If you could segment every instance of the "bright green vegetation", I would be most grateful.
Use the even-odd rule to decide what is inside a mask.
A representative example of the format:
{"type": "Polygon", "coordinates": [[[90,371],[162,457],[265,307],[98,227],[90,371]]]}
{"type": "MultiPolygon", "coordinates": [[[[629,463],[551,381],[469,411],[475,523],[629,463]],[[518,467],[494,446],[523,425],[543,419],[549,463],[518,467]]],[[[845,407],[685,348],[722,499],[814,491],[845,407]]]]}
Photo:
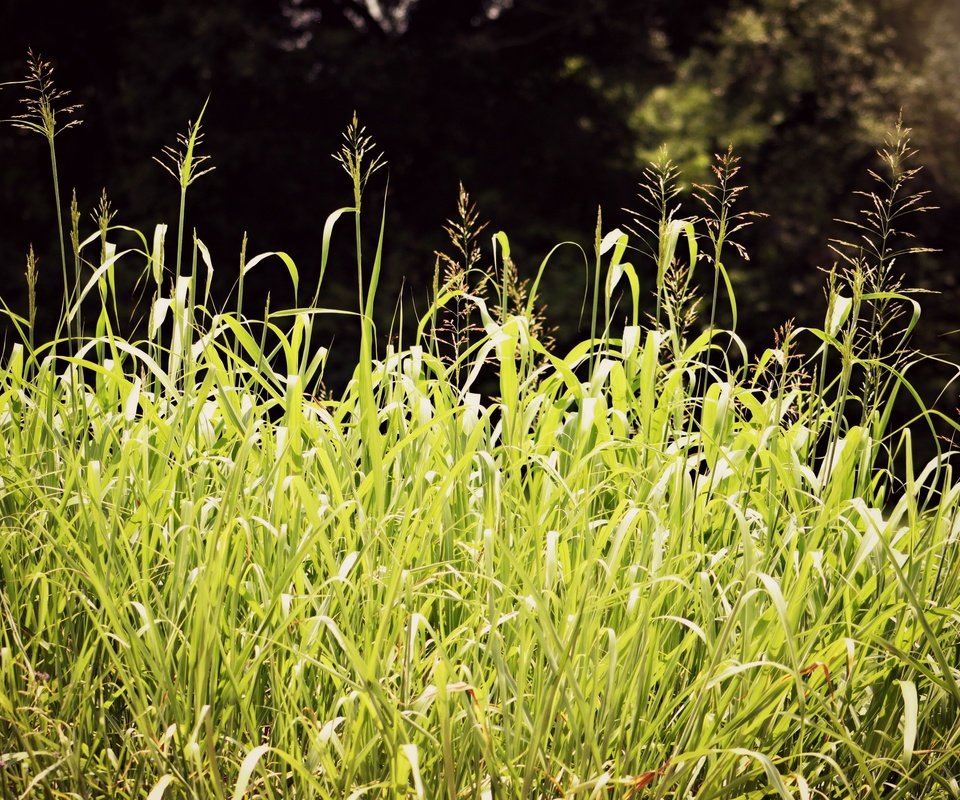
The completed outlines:
{"type": "MultiPolygon", "coordinates": [[[[928,465],[912,463],[912,438],[931,435],[932,416],[914,395],[906,374],[918,357],[905,348],[917,307],[893,275],[899,221],[921,198],[907,193],[906,138],[898,131],[885,155],[884,180],[829,281],[823,329],[784,329],[776,346],[750,359],[734,331],[690,324],[690,294],[706,274],[710,321],[737,316],[722,263],[738,254],[730,238],[748,218],[736,212],[735,159],[722,157],[698,215],[677,212],[673,169],[664,161],[647,173],[649,208],[636,219],[649,242],[598,226],[590,264],[592,335],[569,353],[552,353],[539,331],[535,288],[552,277],[548,259],[526,291],[516,280],[505,235],[495,234],[487,302],[476,291],[476,218],[465,195],[451,232],[456,247],[415,340],[378,356],[371,316],[384,240],[361,249],[360,200],[376,165],[371,142],[354,123],[339,158],[354,182],[354,205],[331,216],[323,230],[323,258],[349,245],[341,227],[354,220],[361,308],[343,323],[361,330],[355,377],[339,399],[316,398],[327,353],[310,340],[323,289],[301,308],[243,315],[243,275],[270,266],[299,285],[297,267],[282,253],[243,260],[235,307],[217,310],[208,297],[209,254],[197,239],[184,255],[182,213],[175,260],[164,257],[165,226],[130,250],[117,250],[109,207],[100,208],[98,230],[83,241],[73,212],[74,276],[63,258],[68,303],[59,340],[35,345],[31,321],[7,312],[24,336],[5,353],[0,389],[0,797],[299,798],[960,798],[960,493],[945,454],[928,465]],[[114,313],[115,273],[143,267],[150,307],[146,332],[123,340],[114,313]],[[913,426],[895,430],[888,415],[897,394],[918,408],[913,426]],[[656,318],[645,322],[638,307],[651,289],[656,291],[656,318]],[[498,381],[497,398],[476,391],[489,374],[498,381]]],[[[199,167],[194,125],[169,163],[184,200],[199,167]]],[[[36,123],[52,146],[57,122],[36,123]]]]}

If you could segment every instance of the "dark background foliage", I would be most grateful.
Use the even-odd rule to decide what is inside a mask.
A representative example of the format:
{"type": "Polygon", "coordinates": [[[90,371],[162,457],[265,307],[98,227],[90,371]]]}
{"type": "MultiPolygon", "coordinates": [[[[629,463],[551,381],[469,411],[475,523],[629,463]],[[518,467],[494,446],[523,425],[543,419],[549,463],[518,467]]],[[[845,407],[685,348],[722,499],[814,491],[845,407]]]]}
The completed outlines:
{"type": "MultiPolygon", "coordinates": [[[[925,166],[919,184],[941,208],[912,221],[920,243],[944,251],[902,264],[908,284],[941,292],[927,297],[919,345],[929,352],[957,355],[956,285],[960,196],[960,4],[943,0],[512,0],[213,0],[143,5],[105,0],[92,12],[84,3],[0,1],[0,82],[23,76],[28,46],[55,64],[58,83],[82,106],[83,125],[57,138],[63,187],[75,187],[86,224],[104,186],[122,222],[149,232],[158,221],[176,222],[178,188],[152,160],[197,114],[209,94],[204,146],[217,168],[190,189],[188,221],[214,254],[216,295],[223,299],[236,279],[241,233],[250,232],[250,253],[284,249],[296,260],[307,288],[318,273],[322,225],[329,212],[351,201],[347,179],[330,157],[354,109],[390,162],[386,260],[380,300],[380,330],[388,330],[402,291],[408,316],[425,308],[437,251],[445,246],[442,224],[455,213],[458,181],[463,180],[492,231],[507,230],[521,274],[531,276],[551,245],[568,238],[590,248],[598,205],[604,207],[605,229],[626,223],[643,166],[665,142],[688,183],[708,180],[711,157],[732,142],[743,159],[744,206],[770,214],[741,237],[752,258],[729,264],[739,293],[742,333],[755,344],[769,344],[772,329],[791,316],[808,325],[823,320],[822,273],[835,259],[827,246],[838,216],[854,217],[875,150],[901,110],[925,166]]],[[[41,323],[49,326],[59,309],[59,271],[47,155],[42,140],[4,125],[0,130],[0,262],[4,299],[15,311],[25,311],[24,259],[31,242],[41,258],[41,323]]],[[[572,249],[557,258],[542,286],[561,347],[581,334],[584,268],[572,249]]],[[[323,296],[326,306],[352,308],[356,294],[349,237],[340,233],[323,296]]],[[[253,313],[271,291],[272,308],[291,301],[277,270],[253,273],[246,292],[253,313]]],[[[339,340],[327,378],[336,386],[355,357],[351,327],[333,316],[326,335],[339,340]]],[[[17,113],[17,88],[0,91],[0,117],[17,113]]],[[[931,394],[948,373],[923,376],[931,394]]],[[[133,296],[133,274],[124,287],[133,296]]]]}

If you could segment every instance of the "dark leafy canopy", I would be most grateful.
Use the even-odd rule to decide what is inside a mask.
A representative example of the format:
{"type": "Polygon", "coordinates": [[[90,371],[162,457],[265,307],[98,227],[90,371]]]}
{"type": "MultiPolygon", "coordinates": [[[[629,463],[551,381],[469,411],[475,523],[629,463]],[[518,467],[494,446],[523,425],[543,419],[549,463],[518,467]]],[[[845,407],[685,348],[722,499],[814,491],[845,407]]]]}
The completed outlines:
{"type": "MultiPolygon", "coordinates": [[[[455,210],[458,180],[463,180],[485,221],[510,231],[520,275],[531,273],[546,247],[563,238],[584,239],[601,203],[608,227],[625,222],[643,164],[666,141],[689,183],[705,180],[713,154],[736,144],[750,189],[742,203],[771,215],[743,236],[753,260],[728,265],[748,308],[746,333],[760,337],[789,314],[807,321],[820,310],[815,266],[829,266],[828,235],[872,153],[901,108],[929,167],[924,174],[945,212],[927,217],[924,244],[957,251],[945,222],[960,204],[960,79],[956,42],[960,21],[957,4],[920,0],[756,0],[615,2],[611,0],[322,0],[170,2],[148,7],[110,0],[99,5],[102,22],[91,25],[82,4],[2,1],[2,79],[19,77],[28,45],[56,63],[58,80],[83,106],[84,126],[59,139],[63,188],[77,187],[81,209],[92,209],[105,183],[123,223],[147,227],[176,217],[177,192],[151,160],[212,94],[205,121],[206,147],[217,168],[195,186],[189,219],[213,251],[221,297],[231,286],[241,232],[249,230],[252,252],[278,248],[292,253],[306,281],[319,261],[321,221],[327,212],[349,200],[342,176],[326,156],[355,108],[390,160],[390,236],[382,292],[381,330],[388,328],[401,279],[421,305],[443,237],[442,224],[455,210]]],[[[8,303],[24,308],[23,262],[31,241],[38,252],[40,274],[50,276],[57,263],[42,148],[6,127],[0,133],[0,260],[8,303]]],[[[581,266],[572,258],[559,266],[571,273],[542,284],[561,342],[575,337],[582,297],[581,266]]],[[[952,292],[955,272],[929,259],[912,282],[952,292]]],[[[356,287],[347,261],[325,297],[330,305],[350,305],[356,287]]],[[[252,304],[272,289],[274,306],[285,301],[271,276],[252,274],[247,296],[252,304]]],[[[0,93],[5,117],[16,110],[13,89],[0,93]]],[[[927,328],[935,333],[957,326],[945,319],[927,328]]]]}

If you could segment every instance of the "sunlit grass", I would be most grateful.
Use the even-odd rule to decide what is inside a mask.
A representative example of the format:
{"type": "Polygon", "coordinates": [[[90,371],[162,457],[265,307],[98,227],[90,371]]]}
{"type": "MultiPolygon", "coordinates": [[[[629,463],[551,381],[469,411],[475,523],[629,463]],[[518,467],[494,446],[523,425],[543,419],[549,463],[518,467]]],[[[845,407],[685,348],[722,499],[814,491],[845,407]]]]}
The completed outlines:
{"type": "MultiPolygon", "coordinates": [[[[340,216],[356,216],[358,316],[343,318],[362,332],[355,377],[340,398],[319,399],[327,353],[312,340],[323,287],[308,307],[243,316],[243,275],[272,266],[299,286],[297,266],[283,253],[242,259],[236,311],[217,310],[209,302],[209,255],[196,239],[189,271],[178,235],[176,267],[164,260],[165,225],[131,251],[117,252],[110,221],[75,248],[87,271],[65,314],[65,331],[95,309],[95,335],[33,345],[32,321],[7,312],[24,337],[5,354],[0,388],[0,797],[299,798],[315,797],[960,798],[960,492],[946,452],[928,465],[913,465],[911,439],[930,435],[931,414],[918,401],[915,425],[892,430],[887,405],[896,392],[911,394],[904,334],[915,324],[912,299],[879,274],[893,250],[853,249],[846,269],[832,273],[822,329],[785,328],[776,346],[750,359],[734,331],[696,328],[689,307],[693,267],[710,274],[712,321],[727,281],[721,258],[738,192],[705,193],[719,205],[700,218],[658,208],[651,264],[623,262],[633,251],[627,234],[596,228],[592,336],[567,353],[553,352],[535,319],[536,292],[511,303],[508,238],[496,233],[492,300],[471,293],[456,275],[440,284],[414,344],[377,357],[371,313],[382,250],[363,260],[359,218],[372,144],[354,120],[341,159],[353,179],[354,205],[331,216],[323,232],[324,270],[340,216]],[[143,270],[154,292],[146,334],[127,342],[116,333],[114,274],[120,263],[143,270]],[[451,303],[471,308],[480,328],[450,348],[436,320],[451,303]],[[637,309],[648,285],[656,292],[659,319],[645,325],[637,309]],[[896,331],[877,328],[877,307],[907,309],[896,331]],[[626,326],[613,330],[619,284],[626,286],[626,326]],[[476,381],[493,368],[499,396],[481,395],[476,381]]],[[[909,152],[901,130],[887,152],[895,203],[909,152]]],[[[735,175],[735,162],[720,160],[718,187],[735,175]]],[[[188,158],[173,169],[186,200],[188,158]]],[[[199,125],[182,139],[193,159],[199,125]]],[[[470,238],[463,235],[464,270],[472,269],[470,238]]],[[[552,278],[548,260],[533,284],[552,278]]]]}

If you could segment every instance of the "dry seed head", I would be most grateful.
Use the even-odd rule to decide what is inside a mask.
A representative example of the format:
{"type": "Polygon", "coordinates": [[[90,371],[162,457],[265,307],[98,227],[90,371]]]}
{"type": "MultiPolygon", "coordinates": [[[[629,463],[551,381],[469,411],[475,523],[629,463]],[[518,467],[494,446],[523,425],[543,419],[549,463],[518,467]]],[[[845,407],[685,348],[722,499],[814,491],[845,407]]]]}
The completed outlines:
{"type": "Polygon", "coordinates": [[[666,269],[664,275],[664,303],[670,310],[671,315],[675,321],[679,338],[683,341],[697,319],[699,307],[701,300],[698,290],[691,280],[691,266],[680,262],[675,259],[666,269]]]}
{"type": "Polygon", "coordinates": [[[667,147],[662,146],[656,159],[644,169],[638,186],[637,197],[643,210],[623,209],[632,217],[633,225],[625,225],[626,230],[639,240],[646,243],[647,254],[654,262],[658,261],[659,245],[665,226],[678,215],[681,206],[677,199],[682,189],[679,169],[669,157],[667,147]]]}
{"type": "Polygon", "coordinates": [[[870,177],[881,187],[882,191],[854,192],[866,201],[858,220],[834,220],[855,231],[853,241],[838,238],[830,240],[829,247],[847,264],[850,272],[864,270],[868,272],[868,281],[871,291],[899,291],[904,276],[891,273],[894,263],[899,256],[931,252],[930,248],[918,247],[905,243],[915,237],[900,228],[900,218],[912,214],[935,210],[934,206],[923,205],[928,191],[909,193],[902,191],[921,169],[906,166],[916,152],[910,146],[909,130],[899,119],[893,130],[887,134],[884,147],[876,152],[885,168],[883,174],[869,169],[870,177]]]}
{"type": "MultiPolygon", "coordinates": [[[[177,140],[180,150],[166,145],[162,149],[160,157],[152,157],[159,164],[179,183],[183,186],[188,186],[201,176],[213,170],[212,166],[198,170],[199,166],[211,158],[207,155],[194,156],[189,169],[187,167],[185,149],[188,145],[189,138],[182,134],[177,134],[177,140]]],[[[202,135],[198,133],[194,140],[195,145],[202,141],[202,135]]]]}
{"type": "Polygon", "coordinates": [[[97,205],[91,216],[101,233],[105,234],[109,226],[117,212],[113,209],[106,192],[105,188],[103,188],[97,205]]]}
{"type": "MultiPolygon", "coordinates": [[[[487,286],[490,281],[490,271],[477,267],[482,255],[477,240],[488,223],[479,223],[479,213],[461,181],[459,186],[456,218],[447,220],[444,230],[451,242],[453,255],[435,251],[436,261],[434,284],[434,297],[449,291],[486,297],[487,286]],[[443,263],[443,283],[440,287],[440,267],[443,263]]],[[[441,357],[449,366],[457,363],[461,353],[469,347],[472,333],[482,330],[472,318],[472,309],[459,295],[453,299],[453,308],[445,307],[439,311],[440,326],[436,329],[437,340],[446,348],[441,357]]]]}
{"type": "MultiPolygon", "coordinates": [[[[804,356],[802,352],[794,352],[792,345],[796,334],[796,320],[790,319],[774,332],[774,346],[781,354],[782,360],[770,360],[764,364],[758,357],[753,376],[753,385],[762,387],[771,394],[796,390],[802,395],[812,390],[814,378],[806,369],[804,363],[804,356]],[[779,371],[773,365],[779,365],[779,371]]],[[[794,406],[786,414],[786,419],[793,421],[797,420],[798,410],[794,406]]]]}
{"type": "Polygon", "coordinates": [[[356,203],[359,207],[360,197],[370,177],[386,163],[381,153],[376,152],[376,145],[371,136],[367,135],[365,126],[360,125],[356,112],[354,112],[351,121],[343,135],[344,143],[338,153],[333,156],[341,165],[344,170],[350,177],[354,185],[356,203]]]}
{"type": "Polygon", "coordinates": [[[895,270],[900,256],[931,252],[929,248],[912,245],[913,236],[902,228],[901,217],[933,209],[922,204],[928,192],[910,192],[908,186],[919,170],[908,165],[915,152],[910,146],[909,130],[899,120],[876,153],[884,169],[869,172],[877,187],[872,191],[856,192],[865,201],[856,220],[836,220],[854,232],[846,239],[830,239],[829,247],[841,260],[843,265],[831,286],[831,291],[838,291],[841,286],[852,296],[856,308],[848,342],[843,343],[864,360],[865,368],[863,398],[865,413],[877,407],[887,378],[877,364],[881,361],[897,366],[906,363],[915,352],[906,344],[916,319],[906,295],[916,290],[905,288],[905,275],[895,270]]]}
{"type": "Polygon", "coordinates": [[[479,213],[461,181],[459,185],[457,216],[455,220],[448,220],[443,229],[448,236],[455,252],[454,257],[438,251],[437,256],[444,265],[444,277],[445,283],[455,282],[464,279],[478,265],[481,256],[478,241],[479,236],[486,227],[488,223],[479,223],[479,213]]]}
{"type": "Polygon", "coordinates": [[[189,121],[187,127],[187,133],[177,134],[177,148],[167,146],[163,147],[159,157],[155,156],[153,160],[160,164],[180,185],[183,191],[200,177],[212,171],[215,167],[211,166],[202,166],[211,159],[209,155],[198,155],[196,151],[202,143],[203,135],[201,128],[201,120],[208,104],[205,103],[196,123],[189,121]]]}
{"type": "Polygon", "coordinates": [[[79,225],[80,215],[76,193],[76,189],[74,188],[71,195],[70,216],[71,225],[70,228],[70,235],[72,250],[75,257],[79,259],[80,249],[80,240],[79,225]]]}
{"type": "Polygon", "coordinates": [[[25,275],[28,289],[28,317],[31,331],[35,324],[37,308],[36,297],[36,289],[38,272],[37,267],[37,259],[31,242],[29,248],[27,258],[27,263],[25,275]]]}
{"type": "MultiPolygon", "coordinates": [[[[694,197],[707,209],[703,220],[706,225],[709,237],[715,247],[726,245],[733,247],[744,261],[749,261],[749,254],[741,244],[731,238],[734,234],[751,225],[755,219],[767,217],[763,212],[747,211],[733,212],[733,208],[740,196],[746,189],[746,185],[734,185],[733,182],[740,170],[740,157],[735,155],[732,145],[723,153],[717,153],[711,169],[715,177],[714,184],[694,184],[694,197]]],[[[703,253],[702,256],[709,261],[713,260],[716,254],[703,253]]]]}
{"type": "Polygon", "coordinates": [[[27,75],[23,83],[26,88],[27,96],[20,101],[26,108],[26,112],[14,116],[11,122],[15,127],[43,135],[50,140],[63,131],[81,124],[81,120],[73,119],[58,124],[57,115],[61,114],[61,118],[73,116],[82,106],[78,104],[58,106],[59,102],[68,97],[69,91],[57,89],[53,80],[53,66],[34,54],[32,50],[28,50],[27,75]]]}

